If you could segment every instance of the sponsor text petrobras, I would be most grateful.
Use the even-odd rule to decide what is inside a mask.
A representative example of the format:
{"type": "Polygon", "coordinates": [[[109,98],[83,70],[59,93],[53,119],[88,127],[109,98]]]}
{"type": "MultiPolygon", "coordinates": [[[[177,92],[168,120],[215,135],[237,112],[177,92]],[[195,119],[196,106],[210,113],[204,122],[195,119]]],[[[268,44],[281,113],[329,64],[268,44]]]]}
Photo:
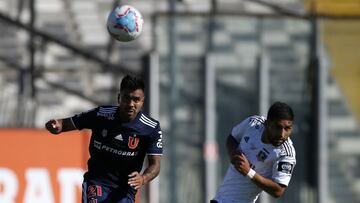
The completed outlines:
{"type": "Polygon", "coordinates": [[[123,156],[135,156],[139,153],[137,152],[133,152],[120,150],[113,148],[101,143],[101,142],[95,140],[94,143],[94,147],[100,150],[104,150],[108,152],[123,156]]]}

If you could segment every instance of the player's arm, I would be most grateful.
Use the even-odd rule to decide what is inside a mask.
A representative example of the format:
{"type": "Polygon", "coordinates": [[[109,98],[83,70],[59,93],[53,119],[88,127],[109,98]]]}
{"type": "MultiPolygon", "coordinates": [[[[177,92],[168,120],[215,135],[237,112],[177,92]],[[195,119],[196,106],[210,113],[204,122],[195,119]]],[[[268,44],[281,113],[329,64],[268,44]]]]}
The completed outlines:
{"type": "Polygon", "coordinates": [[[277,198],[282,196],[287,186],[277,183],[270,179],[262,176],[252,169],[251,169],[249,161],[247,159],[244,154],[243,154],[236,155],[234,167],[243,175],[245,176],[246,175],[250,178],[252,182],[269,194],[274,197],[277,198]]]}
{"type": "Polygon", "coordinates": [[[227,152],[231,163],[234,164],[235,160],[235,156],[241,153],[239,152],[238,147],[239,144],[235,138],[230,134],[227,138],[226,143],[227,152]]]}
{"type": "Polygon", "coordinates": [[[158,175],[160,171],[161,155],[148,155],[148,166],[144,171],[142,175],[144,179],[144,183],[142,184],[145,184],[149,182],[154,179],[158,175]]]}
{"type": "Polygon", "coordinates": [[[160,124],[158,124],[156,129],[154,129],[150,145],[148,146],[147,153],[148,166],[147,167],[144,171],[142,175],[140,175],[138,171],[133,172],[129,175],[129,179],[128,184],[136,189],[140,188],[142,185],[146,184],[152,180],[159,174],[160,170],[160,166],[162,151],[162,132],[160,126],[160,124]]]}
{"type": "Polygon", "coordinates": [[[239,147],[240,142],[246,131],[249,127],[249,123],[251,119],[251,117],[249,117],[247,118],[232,128],[231,132],[227,138],[226,143],[227,152],[231,163],[234,164],[235,158],[235,156],[241,154],[241,150],[239,147]]]}
{"type": "Polygon", "coordinates": [[[251,179],[253,183],[254,183],[259,187],[272,196],[276,198],[277,198],[281,197],[284,193],[286,188],[286,186],[275,182],[272,180],[264,177],[257,173],[255,173],[254,177],[251,179]]]}
{"type": "Polygon", "coordinates": [[[142,175],[138,172],[133,172],[130,174],[129,175],[129,179],[128,184],[136,189],[140,188],[141,186],[146,184],[152,180],[159,174],[160,170],[161,155],[148,155],[148,166],[144,171],[142,175]]]}
{"type": "Polygon", "coordinates": [[[62,119],[54,119],[50,120],[45,124],[45,128],[51,133],[54,134],[58,134],[62,132],[66,132],[68,131],[75,130],[76,128],[74,125],[74,124],[71,119],[72,118],[64,118],[62,119]]]}

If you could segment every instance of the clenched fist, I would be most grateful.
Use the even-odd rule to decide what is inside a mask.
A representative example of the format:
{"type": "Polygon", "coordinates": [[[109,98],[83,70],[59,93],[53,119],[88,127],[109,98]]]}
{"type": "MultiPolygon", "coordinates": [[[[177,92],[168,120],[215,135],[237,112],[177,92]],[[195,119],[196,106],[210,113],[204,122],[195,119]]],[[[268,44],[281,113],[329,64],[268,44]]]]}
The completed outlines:
{"type": "Polygon", "coordinates": [[[53,119],[49,121],[45,124],[46,129],[51,133],[53,134],[57,134],[61,133],[62,129],[62,122],[61,120],[57,120],[53,119]]]}

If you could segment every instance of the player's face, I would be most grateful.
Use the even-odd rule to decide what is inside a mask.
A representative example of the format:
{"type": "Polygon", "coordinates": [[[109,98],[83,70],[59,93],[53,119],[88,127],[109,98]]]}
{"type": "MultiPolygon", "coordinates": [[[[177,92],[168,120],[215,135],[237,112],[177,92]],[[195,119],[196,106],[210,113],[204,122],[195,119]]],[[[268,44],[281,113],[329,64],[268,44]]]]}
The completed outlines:
{"type": "Polygon", "coordinates": [[[266,134],[267,138],[268,141],[275,146],[279,146],[289,138],[292,132],[293,126],[293,121],[291,120],[276,120],[272,121],[268,121],[266,126],[267,132],[266,134]]]}
{"type": "Polygon", "coordinates": [[[120,110],[120,114],[121,118],[127,121],[129,121],[133,120],[141,109],[143,105],[144,101],[144,94],[143,90],[139,89],[138,89],[134,91],[125,90],[120,93],[119,100],[118,99],[120,110]]]}

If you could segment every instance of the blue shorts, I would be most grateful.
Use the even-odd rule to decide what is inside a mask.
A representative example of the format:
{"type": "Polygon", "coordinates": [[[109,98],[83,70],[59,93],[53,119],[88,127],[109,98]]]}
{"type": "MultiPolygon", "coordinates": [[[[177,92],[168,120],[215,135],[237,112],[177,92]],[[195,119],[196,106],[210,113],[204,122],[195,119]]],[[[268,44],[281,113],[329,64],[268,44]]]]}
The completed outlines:
{"type": "Polygon", "coordinates": [[[116,189],[95,183],[87,182],[83,182],[82,187],[82,203],[134,203],[134,199],[131,198],[126,192],[116,189]]]}

